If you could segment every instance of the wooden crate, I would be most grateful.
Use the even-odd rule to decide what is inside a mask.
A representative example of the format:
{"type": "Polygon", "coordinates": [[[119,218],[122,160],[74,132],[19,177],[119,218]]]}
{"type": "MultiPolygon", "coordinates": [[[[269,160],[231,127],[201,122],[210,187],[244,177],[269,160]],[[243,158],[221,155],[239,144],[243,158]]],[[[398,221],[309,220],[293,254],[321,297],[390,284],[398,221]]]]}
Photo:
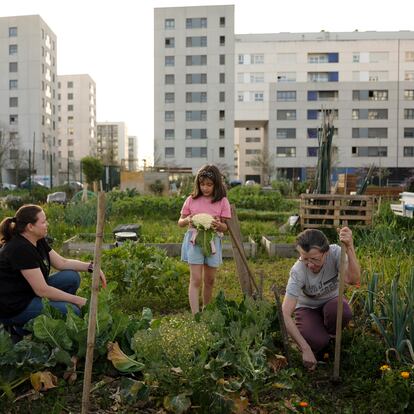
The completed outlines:
{"type": "Polygon", "coordinates": [[[350,192],[355,192],[357,187],[357,176],[354,174],[339,174],[338,176],[337,191],[338,194],[350,194],[350,192]]]}
{"type": "Polygon", "coordinates": [[[302,194],[300,205],[300,223],[302,229],[311,228],[336,228],[347,224],[352,227],[364,227],[371,226],[372,222],[374,202],[372,196],[317,194],[302,194]]]}

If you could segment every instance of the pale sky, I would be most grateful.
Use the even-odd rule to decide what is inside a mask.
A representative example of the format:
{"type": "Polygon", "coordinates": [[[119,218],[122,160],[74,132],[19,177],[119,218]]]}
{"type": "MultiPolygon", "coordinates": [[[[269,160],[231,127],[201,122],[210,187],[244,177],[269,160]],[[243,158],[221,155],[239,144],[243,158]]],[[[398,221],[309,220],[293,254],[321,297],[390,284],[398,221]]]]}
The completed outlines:
{"type": "Polygon", "coordinates": [[[374,30],[385,31],[414,30],[414,0],[395,0],[388,2],[376,0],[239,0],[232,1],[190,0],[0,0],[0,16],[8,16],[37,14],[41,16],[57,36],[57,75],[76,74],[89,74],[97,84],[97,121],[125,121],[129,135],[139,136],[139,159],[152,160],[153,144],[153,12],[155,7],[174,7],[227,4],[235,4],[235,33],[318,32],[322,30],[333,32],[374,30]]]}

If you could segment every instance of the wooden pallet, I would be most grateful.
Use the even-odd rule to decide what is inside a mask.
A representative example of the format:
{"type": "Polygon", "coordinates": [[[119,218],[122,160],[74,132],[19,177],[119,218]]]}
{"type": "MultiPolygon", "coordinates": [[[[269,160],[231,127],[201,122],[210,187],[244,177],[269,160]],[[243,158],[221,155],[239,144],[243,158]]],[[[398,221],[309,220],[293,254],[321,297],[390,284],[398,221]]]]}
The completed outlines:
{"type": "Polygon", "coordinates": [[[374,204],[373,197],[369,196],[361,196],[321,194],[302,194],[300,205],[300,223],[302,229],[311,228],[333,228],[340,227],[346,224],[353,227],[367,227],[372,225],[373,210],[374,204]]]}

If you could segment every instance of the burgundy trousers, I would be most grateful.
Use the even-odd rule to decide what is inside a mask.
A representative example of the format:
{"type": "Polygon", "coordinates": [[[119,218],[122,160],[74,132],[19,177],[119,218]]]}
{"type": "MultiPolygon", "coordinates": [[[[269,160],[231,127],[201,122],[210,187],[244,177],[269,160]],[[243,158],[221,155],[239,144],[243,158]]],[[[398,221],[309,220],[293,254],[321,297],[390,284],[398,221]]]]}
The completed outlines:
{"type": "MultiPolygon", "coordinates": [[[[332,299],[320,307],[315,309],[303,307],[297,308],[295,311],[295,321],[298,328],[303,337],[307,341],[314,353],[320,352],[322,350],[328,345],[330,338],[334,337],[336,332],[336,324],[338,297],[332,299]]],[[[347,301],[343,298],[343,308],[342,327],[346,326],[352,318],[352,312],[347,301]]]]}

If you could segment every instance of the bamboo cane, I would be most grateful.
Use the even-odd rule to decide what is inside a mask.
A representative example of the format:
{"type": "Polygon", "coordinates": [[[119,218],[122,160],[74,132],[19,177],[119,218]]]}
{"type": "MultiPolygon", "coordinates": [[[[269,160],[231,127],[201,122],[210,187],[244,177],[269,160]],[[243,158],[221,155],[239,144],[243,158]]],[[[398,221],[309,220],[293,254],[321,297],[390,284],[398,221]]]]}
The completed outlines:
{"type": "Polygon", "coordinates": [[[105,209],[105,193],[101,191],[98,195],[98,203],[97,220],[95,246],[94,261],[94,266],[92,280],[91,299],[90,303],[88,327],[87,344],[82,399],[82,414],[87,414],[89,410],[89,400],[91,385],[92,370],[96,331],[97,312],[98,300],[98,293],[100,280],[101,256],[103,236],[105,209]]]}
{"type": "Polygon", "coordinates": [[[342,325],[343,313],[343,307],[344,285],[345,273],[346,253],[346,249],[344,243],[340,242],[341,250],[340,262],[339,279],[339,289],[338,296],[337,313],[336,328],[335,347],[334,366],[333,381],[339,381],[340,354],[341,350],[342,325]]]}

